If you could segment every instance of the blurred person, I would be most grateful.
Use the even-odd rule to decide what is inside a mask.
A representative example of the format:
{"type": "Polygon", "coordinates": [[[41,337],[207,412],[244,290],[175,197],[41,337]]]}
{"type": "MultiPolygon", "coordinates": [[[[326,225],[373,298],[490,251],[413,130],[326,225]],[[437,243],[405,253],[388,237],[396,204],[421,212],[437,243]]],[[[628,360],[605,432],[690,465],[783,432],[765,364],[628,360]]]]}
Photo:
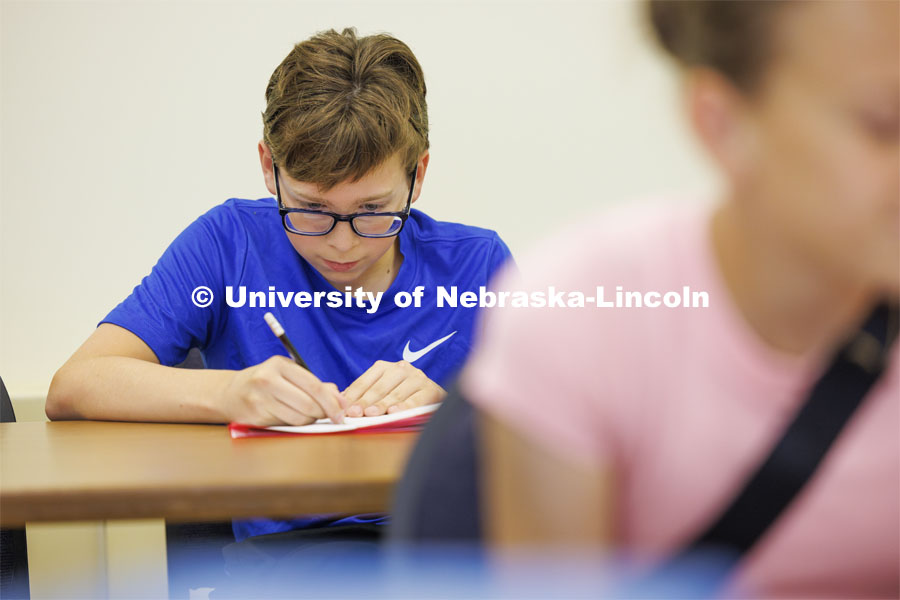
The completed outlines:
{"type": "MultiPolygon", "coordinates": [[[[660,2],[648,3],[650,23],[664,49],[679,62],[689,123],[726,182],[719,201],[686,208],[672,203],[635,207],[586,219],[540,245],[519,262],[522,276],[509,272],[496,287],[540,293],[549,288],[590,292],[603,285],[607,302],[615,291],[705,291],[709,306],[641,308],[506,308],[486,312],[484,334],[462,376],[461,390],[479,408],[483,466],[483,523],[493,546],[504,550],[560,547],[619,550],[648,568],[678,554],[715,521],[766,458],[841,346],[879,305],[888,305],[888,319],[896,319],[900,272],[900,2],[660,2]]],[[[896,597],[900,591],[900,388],[897,344],[870,359],[884,361],[884,368],[811,477],[732,571],[723,594],[789,597],[896,597]]]]}

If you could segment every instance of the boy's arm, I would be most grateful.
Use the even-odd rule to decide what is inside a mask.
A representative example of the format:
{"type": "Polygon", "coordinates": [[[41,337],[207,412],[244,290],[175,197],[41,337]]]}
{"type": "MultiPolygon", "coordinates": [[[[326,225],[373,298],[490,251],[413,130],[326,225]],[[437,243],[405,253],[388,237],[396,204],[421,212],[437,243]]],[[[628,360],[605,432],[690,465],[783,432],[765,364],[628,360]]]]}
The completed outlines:
{"type": "Polygon", "coordinates": [[[107,323],[101,324],[54,376],[48,394],[45,410],[50,420],[83,419],[199,423],[224,423],[234,421],[257,425],[305,424],[326,416],[341,421],[344,401],[334,384],[320,382],[314,375],[282,356],[275,356],[259,364],[240,371],[193,369],[182,369],[160,365],[155,353],[138,336],[123,328],[107,323]]]}

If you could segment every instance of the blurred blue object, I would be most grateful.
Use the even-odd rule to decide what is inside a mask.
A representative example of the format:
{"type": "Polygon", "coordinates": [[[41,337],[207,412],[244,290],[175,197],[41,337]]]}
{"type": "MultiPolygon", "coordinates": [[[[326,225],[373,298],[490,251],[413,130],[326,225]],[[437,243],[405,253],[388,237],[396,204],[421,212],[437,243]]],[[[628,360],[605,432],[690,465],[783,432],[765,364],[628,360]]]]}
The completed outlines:
{"type": "Polygon", "coordinates": [[[297,548],[286,555],[277,566],[256,574],[245,572],[211,593],[209,598],[367,598],[380,599],[463,598],[695,598],[714,597],[724,561],[698,557],[670,569],[652,570],[645,577],[636,565],[620,558],[602,554],[570,551],[532,551],[505,557],[502,562],[491,560],[479,546],[471,544],[398,546],[359,542],[326,542],[297,548]]]}

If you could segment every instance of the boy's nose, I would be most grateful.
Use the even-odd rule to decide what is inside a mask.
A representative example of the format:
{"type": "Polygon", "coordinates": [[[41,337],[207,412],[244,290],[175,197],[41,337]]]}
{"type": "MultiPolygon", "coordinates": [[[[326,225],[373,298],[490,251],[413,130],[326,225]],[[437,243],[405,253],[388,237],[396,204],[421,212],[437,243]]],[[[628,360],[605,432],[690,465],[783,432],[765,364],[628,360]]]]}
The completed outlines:
{"type": "Polygon", "coordinates": [[[349,222],[343,221],[337,223],[334,229],[328,235],[328,241],[331,246],[337,250],[343,252],[350,250],[358,243],[356,234],[353,230],[349,222]]]}

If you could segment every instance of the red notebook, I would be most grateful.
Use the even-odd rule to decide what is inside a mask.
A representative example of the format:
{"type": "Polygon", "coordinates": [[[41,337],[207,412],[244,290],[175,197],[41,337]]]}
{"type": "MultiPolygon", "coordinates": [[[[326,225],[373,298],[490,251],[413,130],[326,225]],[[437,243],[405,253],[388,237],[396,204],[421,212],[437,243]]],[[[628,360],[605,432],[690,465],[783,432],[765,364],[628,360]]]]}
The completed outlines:
{"type": "Polygon", "coordinates": [[[427,422],[433,412],[438,408],[440,404],[432,404],[407,410],[375,417],[345,417],[343,424],[334,424],[328,419],[320,419],[314,423],[302,426],[281,426],[261,427],[237,423],[230,423],[229,428],[231,438],[263,437],[292,435],[315,435],[345,433],[380,433],[418,430],[427,422]]]}

